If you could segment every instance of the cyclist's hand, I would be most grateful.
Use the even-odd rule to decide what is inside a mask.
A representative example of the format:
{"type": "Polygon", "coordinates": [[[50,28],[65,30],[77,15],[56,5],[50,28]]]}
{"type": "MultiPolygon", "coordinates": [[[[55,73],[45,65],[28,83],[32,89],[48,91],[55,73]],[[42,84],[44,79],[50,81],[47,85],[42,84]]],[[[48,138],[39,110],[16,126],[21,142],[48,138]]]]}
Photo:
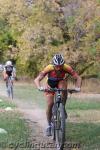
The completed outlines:
{"type": "Polygon", "coordinates": [[[41,86],[41,87],[38,88],[39,91],[41,91],[45,90],[45,88],[41,86]]]}
{"type": "Polygon", "coordinates": [[[78,87],[74,87],[76,88],[74,89],[76,92],[80,92],[82,90],[78,87]]]}

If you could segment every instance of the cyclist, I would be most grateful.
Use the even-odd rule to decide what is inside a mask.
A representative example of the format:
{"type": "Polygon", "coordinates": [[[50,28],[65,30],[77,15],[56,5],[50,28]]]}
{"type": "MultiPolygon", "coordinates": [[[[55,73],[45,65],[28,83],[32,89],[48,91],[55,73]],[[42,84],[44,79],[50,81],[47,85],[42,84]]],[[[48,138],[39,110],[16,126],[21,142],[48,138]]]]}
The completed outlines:
{"type": "MultiPolygon", "coordinates": [[[[57,54],[53,56],[52,63],[46,66],[39,74],[35,79],[34,82],[36,86],[39,90],[42,90],[46,88],[53,88],[57,87],[58,88],[62,88],[67,90],[67,84],[66,75],[69,74],[75,79],[76,79],[76,81],[75,88],[76,92],[80,92],[81,82],[81,77],[70,67],[72,66],[67,65],[64,60],[63,56],[61,54],[57,54]],[[40,81],[43,80],[46,75],[48,76],[47,82],[45,86],[46,87],[41,86],[41,85],[40,81]]],[[[47,118],[48,126],[46,130],[46,134],[47,136],[51,136],[51,125],[52,109],[54,97],[54,92],[44,92],[47,94],[45,94],[47,98],[47,107],[46,114],[47,118]]],[[[64,106],[66,104],[67,96],[67,92],[62,92],[62,98],[64,106]]],[[[67,114],[65,110],[65,112],[67,118],[67,114]]]]}
{"type": "Polygon", "coordinates": [[[12,80],[13,83],[13,81],[16,77],[16,70],[14,66],[13,66],[11,61],[10,60],[6,62],[4,67],[3,74],[4,81],[8,81],[7,80],[10,75],[12,80]]]}

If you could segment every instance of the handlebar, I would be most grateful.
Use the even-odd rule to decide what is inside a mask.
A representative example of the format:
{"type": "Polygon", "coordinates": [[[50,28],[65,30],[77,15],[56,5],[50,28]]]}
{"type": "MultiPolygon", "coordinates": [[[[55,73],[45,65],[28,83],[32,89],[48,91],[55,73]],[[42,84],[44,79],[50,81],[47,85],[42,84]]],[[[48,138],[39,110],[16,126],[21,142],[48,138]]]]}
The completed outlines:
{"type": "Polygon", "coordinates": [[[70,94],[74,93],[78,93],[79,92],[74,89],[69,89],[65,90],[67,89],[57,88],[44,88],[46,89],[42,89],[39,91],[50,92],[55,92],[60,91],[58,92],[63,91],[70,93],[70,94]]]}

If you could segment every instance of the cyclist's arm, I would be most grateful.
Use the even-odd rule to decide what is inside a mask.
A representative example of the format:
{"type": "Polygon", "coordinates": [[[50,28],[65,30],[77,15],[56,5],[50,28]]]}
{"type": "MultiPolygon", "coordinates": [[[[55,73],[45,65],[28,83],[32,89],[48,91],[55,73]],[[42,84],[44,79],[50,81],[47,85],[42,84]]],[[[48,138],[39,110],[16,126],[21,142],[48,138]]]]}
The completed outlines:
{"type": "Polygon", "coordinates": [[[5,69],[2,73],[3,77],[4,77],[6,73],[5,69]]]}
{"type": "Polygon", "coordinates": [[[40,82],[46,75],[46,73],[44,72],[40,72],[38,76],[34,79],[34,82],[37,88],[39,89],[41,86],[40,82]]]}
{"type": "Polygon", "coordinates": [[[43,71],[41,71],[39,75],[35,78],[34,82],[37,88],[40,88],[41,86],[40,82],[52,69],[53,71],[53,66],[51,65],[49,65],[45,67],[43,71]]]}
{"type": "Polygon", "coordinates": [[[72,75],[75,80],[76,78],[75,87],[77,90],[78,88],[80,92],[81,84],[81,80],[82,80],[80,76],[71,68],[70,71],[71,76],[72,75]]]}
{"type": "Polygon", "coordinates": [[[76,79],[75,87],[77,88],[81,88],[81,83],[82,79],[81,78],[77,73],[77,72],[72,69],[73,68],[67,65],[65,65],[65,67],[68,73],[72,76],[73,76],[74,79],[76,79]]]}
{"type": "Polygon", "coordinates": [[[5,67],[2,73],[4,80],[7,78],[6,70],[5,67]]]}
{"type": "Polygon", "coordinates": [[[82,81],[81,77],[77,74],[77,75],[73,77],[76,79],[75,87],[80,89],[81,87],[81,81],[82,81]]]}

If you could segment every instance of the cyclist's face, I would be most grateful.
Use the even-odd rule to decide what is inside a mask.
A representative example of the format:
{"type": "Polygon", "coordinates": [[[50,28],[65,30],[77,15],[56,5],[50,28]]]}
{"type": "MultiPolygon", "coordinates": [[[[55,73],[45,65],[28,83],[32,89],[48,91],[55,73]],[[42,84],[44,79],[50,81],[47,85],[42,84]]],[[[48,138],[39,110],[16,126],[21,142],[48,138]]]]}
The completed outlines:
{"type": "Polygon", "coordinates": [[[55,68],[55,70],[62,70],[63,66],[64,65],[58,65],[54,66],[55,68]]]}

